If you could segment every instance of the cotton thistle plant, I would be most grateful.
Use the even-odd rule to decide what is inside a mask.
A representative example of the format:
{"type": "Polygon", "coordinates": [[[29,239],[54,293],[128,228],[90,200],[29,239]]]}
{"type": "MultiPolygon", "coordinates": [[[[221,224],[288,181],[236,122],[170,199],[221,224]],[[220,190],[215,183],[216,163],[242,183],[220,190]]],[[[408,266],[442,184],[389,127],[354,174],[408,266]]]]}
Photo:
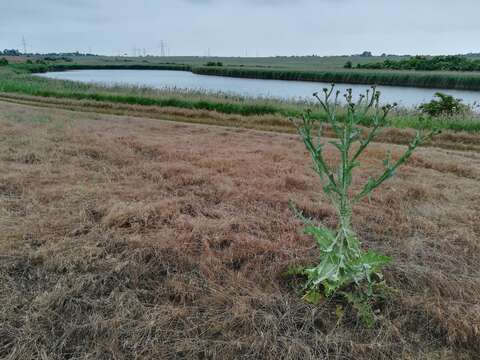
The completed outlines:
{"type": "Polygon", "coordinates": [[[397,169],[409,159],[416,148],[435,135],[438,131],[432,131],[425,134],[417,133],[404,153],[394,162],[389,155],[383,162],[385,167],[382,173],[376,177],[371,177],[361,189],[355,193],[351,190],[354,170],[360,166],[359,158],[380,131],[387,123],[387,116],[397,104],[380,106],[380,93],[374,86],[364,94],[359,96],[358,102],[353,100],[352,90],[348,89],[344,95],[346,103],[347,116],[341,122],[337,117],[340,93],[333,84],[330,89],[323,89],[323,98],[317,93],[313,94],[325,112],[327,122],[337,139],[333,140],[324,139],[322,132],[325,121],[312,118],[308,110],[300,120],[295,121],[296,128],[313,161],[315,172],[319,175],[324,193],[335,209],[338,217],[338,226],[336,230],[314,224],[312,220],[306,218],[293,206],[297,214],[306,224],[305,233],[313,236],[320,250],[320,263],[314,266],[297,269],[292,272],[306,276],[306,283],[304,288],[306,300],[313,301],[322,294],[328,297],[340,292],[351,300],[345,290],[359,288],[365,284],[372,284],[381,278],[380,269],[390,262],[391,258],[373,251],[363,251],[360,240],[352,228],[351,222],[354,205],[371,195],[373,191],[394,175],[397,169]],[[336,168],[329,165],[325,158],[325,147],[328,143],[339,151],[340,160],[336,168]],[[372,126],[366,135],[362,135],[362,130],[359,125],[362,118],[372,116],[372,126]]]}

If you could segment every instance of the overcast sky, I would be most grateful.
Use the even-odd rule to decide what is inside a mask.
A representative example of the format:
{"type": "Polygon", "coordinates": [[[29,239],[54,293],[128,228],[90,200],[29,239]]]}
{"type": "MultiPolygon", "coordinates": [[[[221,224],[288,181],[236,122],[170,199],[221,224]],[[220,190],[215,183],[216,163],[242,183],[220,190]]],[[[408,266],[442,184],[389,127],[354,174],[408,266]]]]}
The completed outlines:
{"type": "Polygon", "coordinates": [[[132,54],[135,48],[144,49],[151,54],[160,54],[162,39],[167,44],[171,55],[206,55],[209,48],[211,55],[232,56],[300,55],[305,54],[333,55],[358,53],[368,49],[375,54],[383,53],[408,54],[450,54],[472,52],[480,52],[480,0],[402,0],[398,1],[378,0],[134,0],[0,0],[0,48],[22,48],[22,36],[26,38],[27,50],[35,52],[71,51],[92,52],[104,54],[132,54]]]}

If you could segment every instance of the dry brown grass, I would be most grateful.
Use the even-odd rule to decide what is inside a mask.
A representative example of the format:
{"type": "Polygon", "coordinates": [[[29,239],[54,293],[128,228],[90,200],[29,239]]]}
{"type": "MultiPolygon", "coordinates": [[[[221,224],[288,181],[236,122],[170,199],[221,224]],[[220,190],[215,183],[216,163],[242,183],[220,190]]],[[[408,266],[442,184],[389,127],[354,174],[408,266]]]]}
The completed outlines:
{"type": "MultiPolygon", "coordinates": [[[[480,350],[480,231],[479,152],[422,148],[397,177],[356,209],[355,226],[366,245],[394,257],[394,262],[386,271],[387,280],[399,293],[384,306],[382,319],[374,330],[364,330],[349,309],[338,319],[335,300],[314,307],[301,301],[281,274],[291,265],[313,263],[318,254],[311,240],[300,233],[301,224],[293,218],[287,202],[291,197],[309,216],[335,227],[334,213],[318,193],[319,187],[301,143],[292,135],[74,112],[0,103],[0,359],[411,359],[476,359],[480,350]]],[[[361,180],[378,171],[387,146],[375,143],[363,159],[365,165],[359,173],[361,180]]],[[[400,146],[394,146],[394,155],[400,153],[400,146]]]]}

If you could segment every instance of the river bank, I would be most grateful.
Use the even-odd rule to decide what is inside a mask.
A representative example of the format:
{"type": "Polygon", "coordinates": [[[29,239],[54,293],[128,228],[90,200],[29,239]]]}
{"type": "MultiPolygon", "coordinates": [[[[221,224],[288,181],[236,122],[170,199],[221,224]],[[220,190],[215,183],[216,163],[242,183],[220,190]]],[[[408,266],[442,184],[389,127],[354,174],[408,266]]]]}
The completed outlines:
{"type": "Polygon", "coordinates": [[[132,70],[172,70],[189,71],[196,74],[242,78],[296,81],[304,81],[359,84],[372,85],[405,86],[410,87],[451,89],[462,90],[480,90],[480,72],[424,71],[371,70],[361,69],[350,69],[318,67],[300,67],[267,66],[250,64],[246,65],[240,64],[226,66],[219,62],[223,66],[208,66],[198,63],[186,63],[171,61],[161,63],[147,60],[147,62],[135,63],[106,62],[102,61],[87,63],[62,63],[32,64],[28,66],[21,64],[15,65],[23,70],[34,72],[42,72],[80,70],[113,70],[117,69],[132,70]]]}
{"type": "MultiPolygon", "coordinates": [[[[300,117],[307,108],[311,108],[313,118],[324,119],[325,115],[319,107],[304,101],[283,101],[260,98],[247,98],[239,96],[230,96],[226,94],[214,94],[197,91],[184,91],[176,89],[161,90],[143,87],[121,86],[105,86],[68,81],[47,79],[31,75],[50,66],[39,64],[19,64],[0,68],[0,92],[52,98],[88,101],[145,106],[172,107],[181,109],[214,111],[224,114],[235,114],[245,116],[260,116],[271,115],[285,119],[300,117]]],[[[389,119],[391,127],[399,128],[428,129],[436,128],[445,130],[462,131],[473,133],[480,132],[480,122],[475,115],[464,115],[457,117],[433,118],[427,118],[416,112],[401,109],[392,113],[389,119]]],[[[370,126],[369,118],[365,117],[363,125],[370,126]]],[[[104,67],[115,67],[118,65],[104,65],[104,67]]],[[[74,64],[78,69],[83,65],[74,64]]],[[[344,116],[344,112],[340,111],[340,117],[344,116]]]]}

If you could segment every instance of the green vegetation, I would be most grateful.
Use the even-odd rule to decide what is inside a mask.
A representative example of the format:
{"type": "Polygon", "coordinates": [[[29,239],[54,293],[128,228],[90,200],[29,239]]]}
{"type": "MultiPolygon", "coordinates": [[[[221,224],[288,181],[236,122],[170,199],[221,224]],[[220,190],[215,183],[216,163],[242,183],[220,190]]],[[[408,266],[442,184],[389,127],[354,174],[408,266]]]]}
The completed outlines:
{"type": "MultiPolygon", "coordinates": [[[[256,69],[249,68],[215,67],[198,66],[193,69],[191,64],[169,63],[154,63],[147,58],[147,63],[130,62],[126,59],[107,61],[99,62],[98,58],[92,59],[85,57],[84,61],[67,62],[57,61],[53,63],[42,59],[27,59],[22,63],[14,63],[0,68],[0,92],[13,93],[37,96],[82,100],[90,100],[123,104],[138,105],[165,106],[188,109],[209,110],[227,114],[238,114],[247,116],[258,115],[272,115],[284,117],[300,117],[306,104],[301,102],[245,98],[221,93],[204,93],[195,91],[159,90],[125,86],[110,87],[42,78],[29,74],[52,71],[91,69],[139,69],[192,71],[205,74],[217,74],[221,72],[226,75],[248,77],[260,77],[259,74],[267,74],[265,78],[277,77],[287,79],[298,79],[289,77],[297,72],[289,70],[285,72],[268,68],[256,69]]],[[[401,128],[428,129],[437,128],[456,131],[480,132],[480,125],[477,116],[467,112],[453,116],[446,111],[437,116],[425,118],[421,114],[414,111],[397,110],[389,116],[390,126],[401,128]]],[[[331,71],[328,77],[333,82],[337,81],[340,74],[345,77],[339,82],[361,82],[362,71],[340,70],[331,71]]],[[[315,119],[326,119],[326,114],[319,106],[312,108],[311,116],[315,119]]],[[[366,117],[360,121],[362,125],[371,126],[371,119],[366,117]]],[[[340,109],[339,119],[343,119],[347,116],[345,109],[340,109]]],[[[319,73],[300,73],[314,76],[319,73]]],[[[389,72],[390,76],[395,76],[395,72],[389,72]]],[[[411,72],[402,74],[408,77],[411,72]]],[[[441,76],[449,76],[447,72],[441,76]]]]}
{"type": "Polygon", "coordinates": [[[470,59],[464,56],[438,56],[432,57],[420,56],[416,56],[406,59],[399,60],[397,61],[388,59],[382,62],[362,64],[358,64],[356,68],[363,69],[379,69],[402,70],[433,71],[480,71],[480,59],[470,59]]]}
{"type": "MultiPolygon", "coordinates": [[[[89,100],[122,104],[173,107],[187,109],[208,110],[226,114],[238,114],[247,116],[272,115],[288,118],[293,117],[302,117],[303,109],[310,104],[303,102],[293,102],[273,100],[246,98],[219,93],[207,93],[195,91],[163,90],[124,86],[116,86],[112,87],[68,81],[49,79],[31,75],[32,72],[44,72],[51,69],[83,69],[92,66],[96,68],[111,69],[127,68],[134,69],[175,69],[180,70],[189,65],[176,65],[172,64],[150,65],[129,64],[125,66],[114,64],[97,65],[75,64],[58,64],[54,65],[20,63],[2,67],[0,71],[0,92],[57,98],[80,100],[89,100]]],[[[400,128],[429,129],[437,128],[456,131],[480,132],[480,122],[475,115],[447,116],[425,118],[414,111],[397,110],[389,116],[390,126],[400,128]]],[[[313,106],[311,114],[312,118],[319,120],[326,120],[326,114],[320,106],[313,106]]],[[[366,116],[359,122],[365,126],[372,126],[370,117],[366,116]]],[[[346,109],[341,108],[338,115],[340,120],[346,119],[346,109]]]]}
{"type": "Polygon", "coordinates": [[[430,116],[436,117],[443,116],[452,116],[462,114],[469,112],[469,107],[463,104],[461,99],[456,99],[452,96],[439,92],[437,92],[434,99],[427,103],[422,104],[418,107],[422,112],[430,116]]]}
{"type": "Polygon", "coordinates": [[[8,60],[4,58],[1,58],[0,61],[0,66],[5,66],[9,64],[8,60]]]}
{"type": "Polygon", "coordinates": [[[443,72],[430,73],[428,72],[419,73],[414,71],[395,71],[397,72],[383,70],[375,71],[354,71],[349,69],[327,70],[291,70],[269,69],[245,68],[223,67],[197,67],[192,69],[193,73],[208,75],[248,78],[283,80],[310,81],[358,84],[383,85],[409,86],[414,87],[437,88],[474,90],[480,90],[480,74],[475,74],[443,72]]]}
{"type": "Polygon", "coordinates": [[[384,162],[385,169],[383,173],[377,177],[369,179],[362,189],[355,194],[350,189],[353,182],[353,170],[360,166],[359,159],[369,145],[376,137],[381,128],[387,125],[387,116],[393,106],[388,105],[381,108],[379,104],[380,93],[373,86],[370,98],[369,92],[356,103],[352,100],[352,91],[348,90],[345,96],[347,103],[347,115],[344,122],[338,121],[337,112],[339,90],[332,101],[333,85],[330,90],[324,88],[324,99],[315,94],[327,116],[327,120],[339,140],[328,142],[338,150],[340,157],[340,162],[336,170],[327,163],[324,153],[326,144],[322,132],[325,123],[313,120],[308,111],[297,125],[298,132],[313,160],[315,172],[319,175],[324,193],[335,209],[340,223],[335,232],[324,226],[317,226],[296,210],[307,226],[305,233],[313,236],[321,252],[319,265],[297,269],[292,272],[306,277],[304,300],[316,303],[321,296],[320,292],[325,296],[341,295],[354,304],[367,326],[372,326],[375,318],[371,302],[378,299],[375,289],[378,284],[377,280],[382,279],[380,272],[381,267],[389,262],[390,258],[372,251],[362,250],[360,241],[351,226],[353,206],[366,197],[370,196],[373,191],[395,174],[396,170],[410,158],[416,148],[436,134],[436,129],[422,136],[418,131],[403,155],[393,162],[389,155],[384,162]],[[362,131],[358,125],[373,109],[372,127],[366,137],[362,137],[362,131]]]}
{"type": "Polygon", "coordinates": [[[51,61],[55,62],[58,61],[73,62],[73,59],[69,57],[63,56],[59,57],[51,56],[47,56],[42,59],[45,61],[51,61]]]}
{"type": "Polygon", "coordinates": [[[223,66],[223,63],[221,62],[214,62],[210,61],[212,62],[208,62],[204,65],[207,66],[219,66],[219,67],[223,66]]]}

